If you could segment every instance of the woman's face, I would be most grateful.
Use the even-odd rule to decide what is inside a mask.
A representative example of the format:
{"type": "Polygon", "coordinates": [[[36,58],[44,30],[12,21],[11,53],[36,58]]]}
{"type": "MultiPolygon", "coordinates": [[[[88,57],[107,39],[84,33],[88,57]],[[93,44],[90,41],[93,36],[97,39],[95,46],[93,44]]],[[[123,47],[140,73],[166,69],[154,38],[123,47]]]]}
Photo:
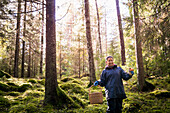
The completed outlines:
{"type": "Polygon", "coordinates": [[[108,58],[106,62],[107,65],[109,66],[113,66],[114,65],[113,60],[113,58],[108,58]]]}

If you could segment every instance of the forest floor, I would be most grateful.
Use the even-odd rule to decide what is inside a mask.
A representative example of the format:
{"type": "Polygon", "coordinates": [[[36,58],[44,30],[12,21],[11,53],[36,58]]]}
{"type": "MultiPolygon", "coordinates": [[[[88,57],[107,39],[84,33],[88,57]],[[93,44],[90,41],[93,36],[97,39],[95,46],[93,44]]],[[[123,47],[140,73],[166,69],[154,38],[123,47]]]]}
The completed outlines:
{"type": "MultiPolygon", "coordinates": [[[[6,78],[1,71],[0,73],[0,113],[56,113],[81,113],[79,112],[86,113],[105,113],[107,108],[107,103],[104,92],[104,88],[102,88],[103,98],[103,104],[90,104],[89,99],[89,88],[87,88],[89,81],[89,77],[85,77],[79,78],[76,76],[63,77],[60,81],[58,78],[58,83],[60,87],[68,96],[72,98],[75,103],[79,104],[80,108],[68,108],[63,106],[63,109],[57,110],[52,106],[48,105],[50,106],[42,107],[45,93],[45,78],[29,78],[31,79],[25,78],[26,79],[18,78],[8,77],[6,73],[6,78]]],[[[123,108],[122,112],[125,113],[170,113],[170,80],[169,76],[165,77],[157,77],[153,76],[146,79],[149,83],[152,83],[155,87],[153,91],[138,92],[136,86],[136,82],[137,78],[134,74],[133,78],[128,81],[123,81],[127,98],[123,100],[123,108]]],[[[91,92],[97,92],[102,91],[96,87],[91,88],[91,92]]]]}

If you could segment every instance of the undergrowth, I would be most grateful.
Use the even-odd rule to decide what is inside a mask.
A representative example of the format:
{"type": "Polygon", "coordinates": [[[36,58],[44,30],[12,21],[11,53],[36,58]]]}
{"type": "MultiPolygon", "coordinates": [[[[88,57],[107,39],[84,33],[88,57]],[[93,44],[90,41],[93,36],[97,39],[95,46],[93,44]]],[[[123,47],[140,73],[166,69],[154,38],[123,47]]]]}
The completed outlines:
{"type": "MultiPolygon", "coordinates": [[[[104,87],[100,88],[94,87],[91,88],[91,92],[101,91],[103,94],[103,104],[90,104],[88,96],[89,92],[89,88],[87,88],[89,81],[88,77],[82,77],[80,78],[76,77],[72,78],[67,77],[60,80],[58,80],[59,87],[61,91],[59,94],[61,97],[65,94],[69,99],[70,108],[66,104],[68,100],[65,100],[65,103],[60,103],[63,108],[57,109],[53,106],[49,105],[43,107],[43,103],[45,94],[45,78],[23,79],[19,78],[19,79],[14,78],[9,75],[7,79],[4,75],[2,80],[0,77],[0,112],[7,113],[17,113],[21,112],[34,113],[32,112],[39,113],[76,113],[105,113],[107,108],[107,102],[105,96],[104,87]],[[77,107],[72,106],[73,102],[77,107]]],[[[143,92],[138,92],[137,88],[135,87],[137,78],[135,75],[133,78],[128,81],[124,81],[124,85],[127,98],[123,100],[123,107],[122,112],[125,113],[166,113],[170,112],[170,86],[169,84],[170,80],[168,77],[160,78],[147,78],[146,80],[150,83],[154,85],[154,90],[151,90],[143,92]]],[[[9,74],[4,73],[7,75],[9,74]]]]}

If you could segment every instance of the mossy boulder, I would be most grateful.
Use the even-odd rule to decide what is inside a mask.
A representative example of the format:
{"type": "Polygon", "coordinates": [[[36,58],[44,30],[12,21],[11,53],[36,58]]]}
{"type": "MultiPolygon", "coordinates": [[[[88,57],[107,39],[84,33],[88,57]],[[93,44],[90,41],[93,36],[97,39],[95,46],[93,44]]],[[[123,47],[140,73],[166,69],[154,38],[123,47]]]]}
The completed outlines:
{"type": "Polygon", "coordinates": [[[160,98],[165,97],[166,98],[170,98],[170,91],[164,90],[156,90],[150,93],[150,94],[155,96],[156,97],[160,98]]]}
{"type": "Polygon", "coordinates": [[[0,90],[0,94],[1,96],[5,96],[6,94],[6,92],[0,90]]]}
{"type": "Polygon", "coordinates": [[[0,97],[0,112],[3,112],[1,113],[6,112],[7,112],[11,105],[9,100],[1,96],[0,97]]]}
{"type": "Polygon", "coordinates": [[[37,83],[37,81],[33,79],[30,79],[27,81],[33,84],[37,83]]]}
{"type": "Polygon", "coordinates": [[[9,85],[10,89],[10,91],[18,91],[19,87],[19,86],[13,83],[6,83],[9,85]]]}
{"type": "Polygon", "coordinates": [[[44,93],[40,91],[35,91],[29,90],[25,92],[24,96],[32,96],[33,98],[37,98],[41,96],[44,96],[44,93]]]}
{"type": "Polygon", "coordinates": [[[44,105],[47,106],[51,105],[55,106],[55,110],[56,108],[59,109],[67,109],[80,108],[81,106],[74,101],[71,97],[66,94],[64,90],[62,90],[59,86],[55,89],[57,90],[57,95],[56,100],[50,101],[46,100],[44,101],[44,105]]]}
{"type": "Polygon", "coordinates": [[[24,84],[20,86],[18,90],[20,92],[24,92],[30,88],[32,88],[32,85],[30,84],[24,84]]]}
{"type": "Polygon", "coordinates": [[[38,112],[39,109],[37,108],[37,104],[33,103],[28,103],[27,105],[19,104],[20,105],[15,105],[10,108],[10,112],[8,113],[20,113],[18,112],[23,113],[34,113],[38,112]]]}
{"type": "MultiPolygon", "coordinates": [[[[149,91],[153,91],[155,88],[155,86],[151,83],[145,80],[144,86],[142,90],[141,91],[145,92],[149,91]]],[[[133,81],[131,88],[130,86],[130,91],[134,92],[139,91],[139,88],[136,80],[134,83],[133,81]]]]}
{"type": "Polygon", "coordinates": [[[75,80],[73,78],[67,77],[68,78],[64,78],[60,81],[64,82],[67,82],[71,80],[75,80]]]}
{"type": "Polygon", "coordinates": [[[84,84],[80,81],[76,80],[71,80],[70,83],[76,83],[82,85],[84,84]]]}
{"type": "Polygon", "coordinates": [[[77,103],[84,108],[86,104],[85,102],[84,102],[79,98],[75,96],[71,95],[70,97],[77,103]]]}
{"type": "Polygon", "coordinates": [[[123,111],[129,113],[137,113],[141,106],[141,103],[137,101],[130,101],[129,103],[124,105],[123,107],[123,111]]]}
{"type": "Polygon", "coordinates": [[[7,95],[14,96],[19,96],[20,94],[21,93],[17,92],[11,91],[13,92],[8,92],[7,95]]]}
{"type": "Polygon", "coordinates": [[[145,83],[143,88],[142,91],[153,91],[155,88],[155,86],[151,83],[145,80],[145,83]]]}
{"type": "Polygon", "coordinates": [[[7,92],[10,91],[10,86],[4,83],[1,83],[0,81],[0,90],[3,91],[7,92]]]}
{"type": "Polygon", "coordinates": [[[83,94],[88,93],[88,92],[84,90],[85,89],[78,84],[76,83],[64,83],[66,84],[61,84],[60,87],[64,90],[69,92],[67,93],[78,93],[83,94]]]}
{"type": "Polygon", "coordinates": [[[4,75],[6,78],[11,78],[12,76],[6,72],[5,72],[1,70],[0,71],[0,77],[1,79],[4,75]]]}
{"type": "Polygon", "coordinates": [[[45,85],[45,79],[41,79],[43,80],[38,80],[37,82],[42,85],[45,85]]]}

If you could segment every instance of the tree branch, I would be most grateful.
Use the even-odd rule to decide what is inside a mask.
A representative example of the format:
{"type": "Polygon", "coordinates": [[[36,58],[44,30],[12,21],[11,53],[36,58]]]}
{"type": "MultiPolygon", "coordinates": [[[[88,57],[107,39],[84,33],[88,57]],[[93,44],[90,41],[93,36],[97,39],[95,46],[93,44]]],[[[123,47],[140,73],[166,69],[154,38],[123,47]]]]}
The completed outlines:
{"type": "Polygon", "coordinates": [[[67,14],[71,5],[71,3],[68,8],[66,13],[59,19],[55,20],[58,21],[59,21],[64,18],[67,14]]]}

